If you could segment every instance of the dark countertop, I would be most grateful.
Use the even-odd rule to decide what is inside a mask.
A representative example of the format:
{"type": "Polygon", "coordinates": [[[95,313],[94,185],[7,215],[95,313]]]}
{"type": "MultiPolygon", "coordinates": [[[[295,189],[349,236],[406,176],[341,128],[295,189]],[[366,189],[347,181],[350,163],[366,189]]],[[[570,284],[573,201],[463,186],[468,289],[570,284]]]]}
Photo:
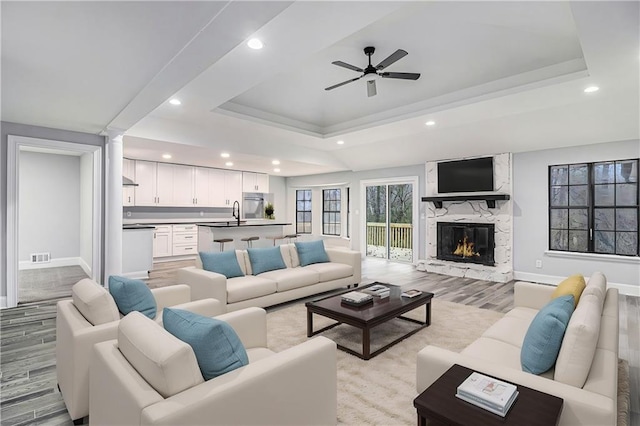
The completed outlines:
{"type": "Polygon", "coordinates": [[[241,221],[239,226],[236,221],[232,222],[223,222],[201,223],[196,223],[197,226],[202,226],[214,228],[231,228],[246,227],[269,226],[284,226],[291,225],[291,223],[276,222],[270,223],[248,223],[245,221],[241,221]]]}
{"type": "Polygon", "coordinates": [[[123,225],[123,230],[134,229],[155,229],[156,227],[152,225],[136,224],[125,224],[127,225],[123,225]]]}

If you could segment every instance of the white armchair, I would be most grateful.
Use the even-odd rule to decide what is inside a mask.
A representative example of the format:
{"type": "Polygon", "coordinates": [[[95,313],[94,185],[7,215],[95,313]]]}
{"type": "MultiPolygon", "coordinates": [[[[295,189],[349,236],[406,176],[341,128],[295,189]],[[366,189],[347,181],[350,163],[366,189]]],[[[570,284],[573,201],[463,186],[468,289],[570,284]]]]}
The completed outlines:
{"type": "MultiPolygon", "coordinates": [[[[57,314],[56,365],[58,385],[71,418],[78,424],[89,414],[89,363],[92,348],[94,344],[116,338],[120,315],[113,299],[106,289],[92,280],[84,279],[73,286],[72,299],[57,302],[57,314]]],[[[177,307],[207,316],[215,316],[225,312],[224,306],[214,299],[206,299],[191,302],[190,288],[186,285],[176,285],[151,290],[157,304],[157,320],[160,324],[164,307],[177,307]]]]}
{"type": "Polygon", "coordinates": [[[117,339],[95,345],[90,368],[90,421],[92,425],[216,425],[335,425],[337,421],[337,383],[336,344],[329,339],[318,337],[276,354],[267,348],[266,313],[263,309],[253,307],[218,316],[232,326],[240,338],[248,354],[250,364],[207,381],[202,380],[192,348],[137,312],[122,319],[117,339]]]}

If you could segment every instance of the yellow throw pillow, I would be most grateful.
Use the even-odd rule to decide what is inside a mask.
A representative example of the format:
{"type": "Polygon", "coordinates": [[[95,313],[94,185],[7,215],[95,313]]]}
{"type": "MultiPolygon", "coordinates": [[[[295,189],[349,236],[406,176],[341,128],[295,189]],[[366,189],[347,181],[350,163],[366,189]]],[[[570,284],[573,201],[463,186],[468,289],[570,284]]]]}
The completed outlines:
{"type": "Polygon", "coordinates": [[[574,307],[578,305],[578,302],[582,293],[585,288],[586,284],[583,275],[579,274],[574,275],[570,276],[558,284],[557,289],[552,293],[551,299],[566,295],[574,295],[574,307]]]}

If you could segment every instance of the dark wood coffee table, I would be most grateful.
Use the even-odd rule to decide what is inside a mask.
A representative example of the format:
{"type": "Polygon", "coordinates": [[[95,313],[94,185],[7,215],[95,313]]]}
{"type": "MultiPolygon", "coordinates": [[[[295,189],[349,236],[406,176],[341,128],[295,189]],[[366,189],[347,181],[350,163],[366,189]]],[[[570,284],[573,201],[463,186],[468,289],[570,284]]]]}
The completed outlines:
{"type": "MultiPolygon", "coordinates": [[[[431,313],[431,301],[434,293],[424,292],[420,295],[412,298],[401,297],[397,298],[388,297],[381,299],[374,297],[374,302],[360,307],[355,307],[343,304],[340,297],[343,293],[306,303],[307,311],[307,336],[310,337],[341,324],[347,324],[362,330],[362,354],[337,343],[338,348],[367,361],[383,352],[392,346],[430,325],[431,313]],[[421,325],[381,348],[371,353],[370,348],[370,337],[371,329],[394,318],[398,318],[421,325]],[[313,313],[333,319],[338,322],[313,332],[313,313]],[[403,314],[424,305],[426,306],[426,317],[424,322],[401,316],[403,314]]],[[[382,284],[377,282],[366,286],[359,287],[357,291],[376,284],[382,284]]]]}
{"type": "Polygon", "coordinates": [[[457,388],[474,370],[455,364],[414,400],[414,405],[417,410],[419,426],[431,425],[476,425],[491,426],[495,425],[540,426],[549,426],[558,424],[563,405],[563,399],[514,383],[517,387],[519,394],[513,405],[505,417],[499,416],[460,399],[455,396],[457,388]]]}

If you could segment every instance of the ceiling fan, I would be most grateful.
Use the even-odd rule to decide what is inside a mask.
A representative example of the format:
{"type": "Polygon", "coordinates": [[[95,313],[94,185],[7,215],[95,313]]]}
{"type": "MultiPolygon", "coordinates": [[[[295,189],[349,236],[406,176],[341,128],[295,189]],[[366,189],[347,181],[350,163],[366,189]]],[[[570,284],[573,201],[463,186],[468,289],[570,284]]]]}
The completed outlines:
{"type": "Polygon", "coordinates": [[[326,88],[324,89],[328,91],[358,80],[364,77],[367,79],[367,94],[369,98],[377,94],[375,79],[376,77],[412,80],[416,80],[420,77],[420,73],[388,72],[379,72],[394,63],[408,54],[405,50],[399,49],[382,61],[375,67],[371,65],[371,57],[375,51],[375,47],[364,47],[364,52],[368,57],[368,66],[363,69],[353,65],[340,61],[335,61],[331,63],[354,71],[364,73],[360,76],[326,88]]]}

